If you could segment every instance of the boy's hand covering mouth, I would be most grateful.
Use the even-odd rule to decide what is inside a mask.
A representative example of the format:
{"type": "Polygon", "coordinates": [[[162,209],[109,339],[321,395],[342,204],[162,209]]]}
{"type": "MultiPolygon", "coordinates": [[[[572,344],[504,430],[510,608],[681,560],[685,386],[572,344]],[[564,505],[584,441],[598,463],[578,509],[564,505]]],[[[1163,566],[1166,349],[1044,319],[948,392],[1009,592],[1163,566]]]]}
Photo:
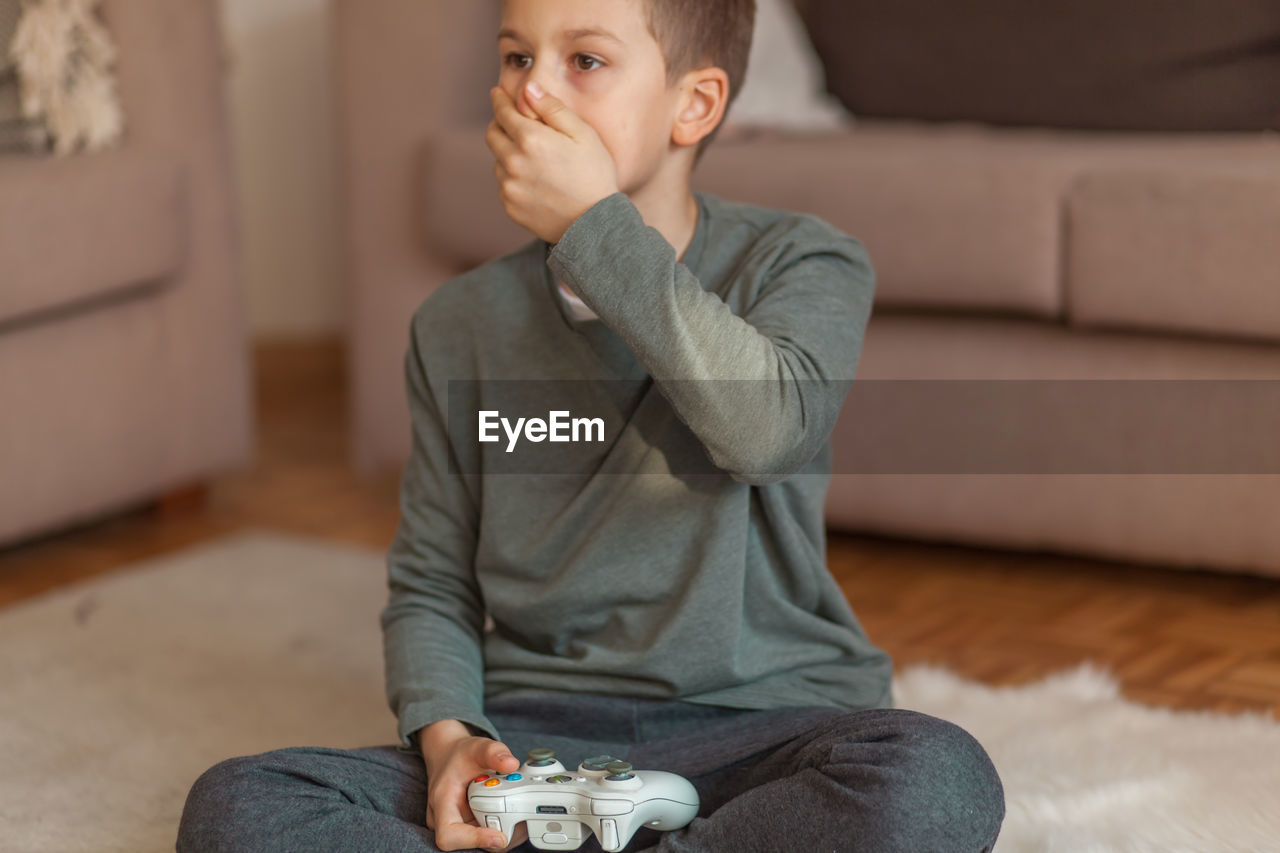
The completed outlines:
{"type": "Polygon", "coordinates": [[[490,94],[495,117],[486,131],[486,142],[496,158],[494,172],[499,183],[500,195],[509,218],[549,243],[558,243],[565,231],[580,215],[601,200],[619,191],[616,163],[594,129],[560,100],[549,93],[538,95],[532,82],[525,90],[528,102],[539,116],[535,119],[523,115],[502,87],[492,87],[490,94]]]}

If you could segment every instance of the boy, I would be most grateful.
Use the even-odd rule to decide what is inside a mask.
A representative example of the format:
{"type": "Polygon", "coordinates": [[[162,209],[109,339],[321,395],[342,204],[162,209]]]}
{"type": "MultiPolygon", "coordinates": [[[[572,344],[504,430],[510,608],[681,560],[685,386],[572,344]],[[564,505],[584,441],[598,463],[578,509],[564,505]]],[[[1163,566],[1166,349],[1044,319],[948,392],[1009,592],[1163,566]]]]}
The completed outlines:
{"type": "Polygon", "coordinates": [[[687,777],[699,791],[702,809],[688,827],[665,833],[641,827],[625,849],[673,851],[823,850],[990,851],[1004,816],[1003,788],[982,745],[953,723],[892,706],[890,657],[868,639],[826,567],[822,510],[830,472],[829,434],[855,371],[874,290],[874,272],[861,244],[816,217],[735,203],[690,190],[690,174],[742,83],[754,17],[754,0],[505,0],[498,45],[502,63],[487,140],[506,213],[539,239],[443,284],[413,316],[405,362],[414,448],[402,481],[402,520],[388,554],[390,599],[383,613],[388,700],[398,719],[400,745],[360,749],[296,748],[227,760],[197,780],[184,813],[179,849],[533,850],[525,823],[510,837],[477,823],[466,802],[467,783],[484,772],[514,773],[530,747],[551,747],[568,768],[601,753],[687,777]],[[556,455],[552,474],[504,473],[511,441],[482,444],[467,431],[480,415],[504,409],[500,379],[561,396],[553,407],[601,417],[613,435],[600,446],[556,455]]]}

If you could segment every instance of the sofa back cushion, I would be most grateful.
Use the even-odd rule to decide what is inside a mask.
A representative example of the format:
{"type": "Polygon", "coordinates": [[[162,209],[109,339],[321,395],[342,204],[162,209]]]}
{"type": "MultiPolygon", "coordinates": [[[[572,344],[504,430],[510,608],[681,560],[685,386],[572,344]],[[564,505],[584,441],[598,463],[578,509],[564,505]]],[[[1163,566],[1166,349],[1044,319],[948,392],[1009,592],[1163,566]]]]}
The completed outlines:
{"type": "Polygon", "coordinates": [[[829,89],[856,115],[1012,125],[1162,131],[1223,131],[1280,129],[1280,0],[1053,0],[1047,3],[1001,0],[799,0],[798,5],[825,67],[829,89]]]}

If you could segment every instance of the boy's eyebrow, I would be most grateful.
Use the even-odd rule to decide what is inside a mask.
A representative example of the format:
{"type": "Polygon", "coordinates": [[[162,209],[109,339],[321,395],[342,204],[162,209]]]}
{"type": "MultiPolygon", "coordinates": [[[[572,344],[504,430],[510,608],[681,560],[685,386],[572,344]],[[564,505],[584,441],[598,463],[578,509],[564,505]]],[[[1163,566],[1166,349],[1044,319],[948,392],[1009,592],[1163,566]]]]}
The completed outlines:
{"type": "MultiPolygon", "coordinates": [[[[567,41],[589,36],[596,36],[610,40],[623,45],[622,40],[612,33],[600,27],[588,26],[565,31],[563,35],[567,41]]],[[[502,28],[496,37],[500,41],[504,36],[519,40],[519,36],[512,28],[502,28]]]]}

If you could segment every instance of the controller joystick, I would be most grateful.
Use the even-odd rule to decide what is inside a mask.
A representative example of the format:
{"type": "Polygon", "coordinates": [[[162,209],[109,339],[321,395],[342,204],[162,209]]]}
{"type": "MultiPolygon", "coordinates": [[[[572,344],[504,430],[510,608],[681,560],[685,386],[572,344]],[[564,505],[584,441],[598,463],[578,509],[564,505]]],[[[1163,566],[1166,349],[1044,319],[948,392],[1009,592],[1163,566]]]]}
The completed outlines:
{"type": "Polygon", "coordinates": [[[549,782],[569,782],[573,777],[565,775],[568,771],[560,761],[556,759],[554,750],[542,746],[528,750],[526,758],[519,771],[520,774],[532,776],[537,779],[547,778],[549,782]]]}
{"type": "Polygon", "coordinates": [[[554,750],[547,748],[534,748],[528,751],[526,765],[530,767],[534,767],[549,766],[555,763],[555,754],[554,750]]]}
{"type": "Polygon", "coordinates": [[[633,778],[633,774],[629,771],[633,769],[631,764],[625,761],[618,760],[607,763],[606,768],[610,774],[604,777],[607,781],[622,781],[633,778]]]}

